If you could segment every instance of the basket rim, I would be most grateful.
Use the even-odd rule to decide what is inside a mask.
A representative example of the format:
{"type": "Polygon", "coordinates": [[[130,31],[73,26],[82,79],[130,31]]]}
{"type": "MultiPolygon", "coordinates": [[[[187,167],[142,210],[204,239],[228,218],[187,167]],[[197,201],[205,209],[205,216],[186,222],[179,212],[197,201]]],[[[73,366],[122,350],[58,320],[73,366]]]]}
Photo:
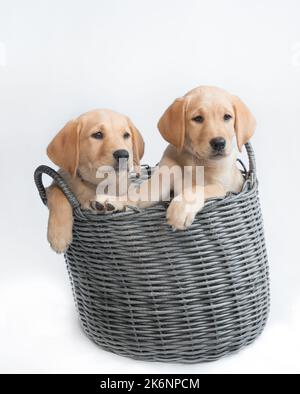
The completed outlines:
{"type": "MultiPolygon", "coordinates": [[[[82,209],[80,206],[74,209],[74,216],[75,216],[81,219],[85,219],[93,221],[93,222],[98,221],[100,222],[133,216],[138,215],[142,216],[145,215],[151,215],[164,212],[166,211],[171,201],[167,202],[161,202],[147,208],[140,208],[129,206],[126,211],[118,212],[113,212],[108,214],[102,213],[94,213],[86,209],[82,209]]],[[[206,200],[205,204],[202,210],[196,216],[210,212],[216,208],[222,205],[228,205],[237,201],[243,199],[250,197],[254,194],[258,192],[258,181],[255,179],[253,183],[250,179],[246,179],[242,191],[238,193],[229,193],[224,197],[217,198],[213,198],[206,200]]]]}
{"type": "MultiPolygon", "coordinates": [[[[59,173],[50,167],[45,165],[41,165],[34,171],[34,180],[41,199],[45,206],[47,203],[47,194],[43,183],[42,176],[45,174],[51,177],[64,194],[72,207],[75,214],[79,214],[80,216],[97,217],[103,218],[109,216],[101,213],[96,214],[81,208],[81,205],[71,189],[69,187],[59,173]]],[[[214,203],[223,202],[227,202],[231,199],[243,195],[253,188],[257,187],[256,162],[253,148],[251,144],[247,143],[245,146],[247,151],[249,162],[249,169],[244,176],[245,178],[243,189],[240,193],[230,193],[226,196],[221,198],[213,198],[206,201],[204,208],[205,211],[214,203]]],[[[120,212],[110,213],[109,217],[114,217],[136,213],[148,212],[154,209],[156,212],[159,208],[168,206],[167,202],[155,204],[155,207],[146,208],[142,209],[142,208],[131,207],[125,212],[120,212]]],[[[244,169],[247,167],[238,159],[244,169]]],[[[147,166],[145,167],[152,168],[147,166]]]]}

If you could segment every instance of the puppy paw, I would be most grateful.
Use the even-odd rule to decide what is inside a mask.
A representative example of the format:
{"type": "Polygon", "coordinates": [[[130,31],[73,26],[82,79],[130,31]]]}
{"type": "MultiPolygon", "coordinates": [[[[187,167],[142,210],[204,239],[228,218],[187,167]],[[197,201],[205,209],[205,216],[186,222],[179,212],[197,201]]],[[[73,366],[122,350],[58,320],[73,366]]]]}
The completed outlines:
{"type": "Polygon", "coordinates": [[[187,203],[187,201],[174,199],[171,203],[167,211],[167,220],[168,224],[172,227],[174,231],[179,230],[185,230],[189,228],[192,224],[197,214],[202,208],[199,204],[193,203],[187,203]]]}
{"type": "Polygon", "coordinates": [[[48,241],[51,247],[56,253],[61,254],[66,252],[68,248],[72,241],[72,229],[69,229],[63,226],[57,227],[54,228],[50,226],[48,230],[48,241]]]}
{"type": "Polygon", "coordinates": [[[90,201],[90,209],[95,212],[102,213],[109,213],[116,212],[125,211],[127,206],[125,201],[121,201],[121,199],[115,196],[99,195],[98,195],[95,200],[90,201]]]}

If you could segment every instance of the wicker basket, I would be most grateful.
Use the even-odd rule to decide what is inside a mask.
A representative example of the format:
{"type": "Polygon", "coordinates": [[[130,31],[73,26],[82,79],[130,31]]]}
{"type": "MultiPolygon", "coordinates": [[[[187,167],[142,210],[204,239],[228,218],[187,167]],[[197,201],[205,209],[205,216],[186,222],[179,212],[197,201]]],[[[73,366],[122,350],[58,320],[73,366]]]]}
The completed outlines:
{"type": "Polygon", "coordinates": [[[141,360],[190,363],[216,360],[253,342],[264,330],[269,310],[269,276],[262,218],[258,195],[258,188],[253,150],[248,143],[247,148],[250,164],[243,191],[237,195],[229,195],[223,199],[209,200],[188,231],[174,233],[166,223],[166,206],[157,206],[146,210],[125,212],[108,215],[96,215],[81,210],[78,202],[59,175],[49,167],[41,166],[35,171],[35,180],[42,199],[46,205],[46,196],[42,181],[42,173],[50,175],[65,194],[74,209],[73,241],[65,256],[77,307],[84,331],[90,338],[104,349],[125,356],[141,360]]]}

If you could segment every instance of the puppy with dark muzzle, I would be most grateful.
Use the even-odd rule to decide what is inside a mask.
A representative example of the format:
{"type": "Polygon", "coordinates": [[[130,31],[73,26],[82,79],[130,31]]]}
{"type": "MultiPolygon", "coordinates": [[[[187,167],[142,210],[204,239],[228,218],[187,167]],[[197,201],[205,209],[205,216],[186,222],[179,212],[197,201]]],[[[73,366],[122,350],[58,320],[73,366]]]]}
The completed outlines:
{"type": "MultiPolygon", "coordinates": [[[[139,165],[144,153],[144,142],[142,136],[128,117],[109,110],[93,110],[67,123],[49,145],[47,151],[49,158],[60,168],[59,172],[75,195],[80,203],[83,209],[91,209],[91,202],[95,203],[96,190],[101,182],[107,179],[99,177],[102,167],[107,174],[108,168],[117,171],[119,176],[115,178],[117,180],[127,176],[132,171],[139,172],[139,165]]],[[[73,212],[70,204],[60,189],[54,183],[47,190],[49,212],[48,233],[48,240],[52,248],[58,253],[64,253],[72,240],[73,212]]],[[[113,200],[114,196],[110,196],[115,208],[123,209],[113,200]]],[[[116,196],[121,193],[117,184],[116,186],[116,196]]],[[[105,209],[109,211],[110,206],[106,205],[105,209]]]]}

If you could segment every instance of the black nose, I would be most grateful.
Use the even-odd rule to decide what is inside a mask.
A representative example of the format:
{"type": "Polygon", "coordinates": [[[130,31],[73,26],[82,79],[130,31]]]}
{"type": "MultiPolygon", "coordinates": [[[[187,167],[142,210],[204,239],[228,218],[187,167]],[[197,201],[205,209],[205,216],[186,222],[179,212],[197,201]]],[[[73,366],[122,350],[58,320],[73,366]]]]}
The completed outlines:
{"type": "Polygon", "coordinates": [[[129,152],[126,150],[125,150],[121,149],[123,150],[118,150],[113,153],[114,158],[118,161],[121,159],[129,159],[129,152]]]}
{"type": "Polygon", "coordinates": [[[224,150],[226,146],[226,140],[224,138],[220,137],[216,138],[215,138],[210,141],[210,145],[211,145],[214,151],[220,152],[224,150]]]}

